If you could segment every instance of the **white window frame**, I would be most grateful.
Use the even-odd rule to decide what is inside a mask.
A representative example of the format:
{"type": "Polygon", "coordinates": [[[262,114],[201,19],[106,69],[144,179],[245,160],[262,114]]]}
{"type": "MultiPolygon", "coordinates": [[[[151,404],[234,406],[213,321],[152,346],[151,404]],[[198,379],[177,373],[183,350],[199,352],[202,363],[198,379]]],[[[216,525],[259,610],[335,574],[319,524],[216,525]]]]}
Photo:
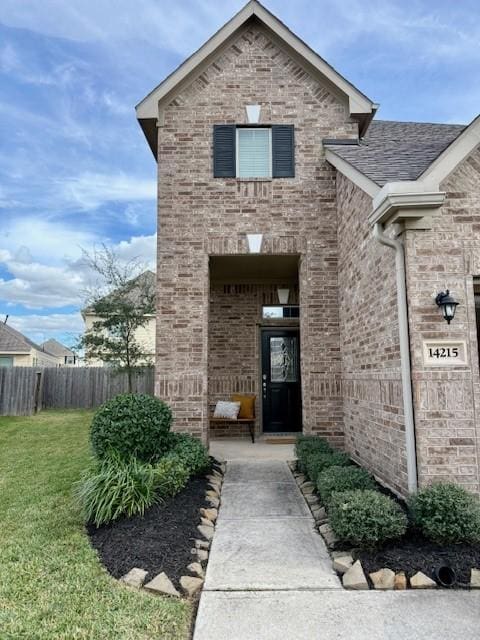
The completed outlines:
{"type": "Polygon", "coordinates": [[[235,152],[236,156],[235,161],[236,177],[241,180],[268,180],[272,179],[272,131],[271,127],[242,127],[236,126],[235,152]],[[239,131],[242,130],[266,130],[269,132],[268,139],[268,149],[269,167],[269,171],[268,175],[256,177],[240,176],[239,173],[239,131]]]}

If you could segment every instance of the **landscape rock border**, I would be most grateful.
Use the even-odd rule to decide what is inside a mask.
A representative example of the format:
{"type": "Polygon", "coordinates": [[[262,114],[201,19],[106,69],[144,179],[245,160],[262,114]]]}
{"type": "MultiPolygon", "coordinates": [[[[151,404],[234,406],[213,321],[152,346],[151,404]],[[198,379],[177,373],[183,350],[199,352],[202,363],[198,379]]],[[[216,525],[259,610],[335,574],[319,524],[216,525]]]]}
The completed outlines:
{"type": "MultiPolygon", "coordinates": [[[[362,590],[372,589],[379,590],[433,589],[440,585],[422,572],[418,571],[409,579],[404,571],[393,572],[389,567],[382,568],[366,577],[360,560],[356,558],[355,549],[340,549],[339,542],[329,524],[326,509],[321,503],[314,484],[302,473],[297,470],[297,460],[290,460],[288,465],[297,484],[311,512],[315,522],[315,526],[322,537],[330,553],[333,568],[341,578],[342,584],[345,589],[362,590]]],[[[469,586],[470,589],[480,589],[480,568],[472,568],[469,586]]]]}
{"type": "MultiPolygon", "coordinates": [[[[201,536],[195,540],[195,546],[191,549],[191,553],[195,558],[186,568],[190,575],[186,574],[179,579],[185,597],[192,598],[199,594],[203,586],[206,568],[208,561],[209,551],[214,534],[216,522],[221,501],[221,492],[227,463],[214,460],[211,472],[206,477],[209,482],[206,493],[206,501],[209,506],[208,508],[202,507],[199,511],[199,523],[196,528],[201,536]]],[[[180,598],[182,594],[177,590],[165,572],[160,573],[145,584],[145,580],[148,572],[141,568],[134,567],[118,580],[131,588],[142,589],[155,594],[180,598]]]]}

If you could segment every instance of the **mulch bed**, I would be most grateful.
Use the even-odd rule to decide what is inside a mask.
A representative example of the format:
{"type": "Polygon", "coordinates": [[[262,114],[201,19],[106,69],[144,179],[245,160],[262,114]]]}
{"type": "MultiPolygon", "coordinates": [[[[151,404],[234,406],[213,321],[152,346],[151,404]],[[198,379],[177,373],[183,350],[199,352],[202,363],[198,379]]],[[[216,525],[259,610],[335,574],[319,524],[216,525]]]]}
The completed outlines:
{"type": "Polygon", "coordinates": [[[201,537],[197,529],[200,519],[199,508],[208,506],[204,500],[208,482],[205,477],[191,479],[188,485],[178,494],[167,502],[154,505],[144,515],[121,519],[99,528],[91,524],[86,527],[92,546],[97,550],[104,565],[111,575],[118,579],[135,566],[148,571],[147,581],[164,571],[178,589],[180,576],[189,575],[186,566],[196,560],[190,551],[194,546],[194,540],[201,537]]]}
{"type": "Polygon", "coordinates": [[[419,532],[409,531],[405,537],[400,541],[390,543],[377,550],[371,551],[364,550],[356,552],[356,557],[360,559],[366,575],[382,568],[388,568],[394,571],[405,571],[408,577],[413,576],[417,571],[421,571],[436,581],[435,571],[442,566],[449,566],[456,572],[457,578],[456,587],[468,587],[470,580],[470,569],[475,568],[480,568],[480,546],[474,546],[462,544],[456,545],[436,545],[423,538],[419,532]]]}

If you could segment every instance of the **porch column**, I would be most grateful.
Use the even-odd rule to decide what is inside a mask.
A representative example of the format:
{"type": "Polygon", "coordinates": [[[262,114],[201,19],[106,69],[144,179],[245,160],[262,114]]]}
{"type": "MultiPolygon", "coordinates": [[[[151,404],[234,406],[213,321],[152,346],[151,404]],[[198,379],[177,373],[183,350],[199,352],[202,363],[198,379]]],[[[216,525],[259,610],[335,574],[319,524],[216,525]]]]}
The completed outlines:
{"type": "Polygon", "coordinates": [[[306,252],[302,255],[299,267],[301,359],[303,422],[304,433],[313,433],[326,437],[332,444],[341,447],[344,439],[343,424],[343,408],[341,390],[341,368],[338,300],[338,283],[336,237],[330,239],[325,233],[325,238],[318,240],[310,240],[307,244],[306,252]]]}
{"type": "Polygon", "coordinates": [[[208,445],[208,414],[207,391],[209,275],[208,270],[208,257],[203,251],[192,251],[189,246],[181,247],[182,243],[176,243],[174,252],[159,250],[157,284],[157,322],[156,339],[155,394],[164,400],[171,406],[174,416],[173,430],[190,433],[208,445]]]}

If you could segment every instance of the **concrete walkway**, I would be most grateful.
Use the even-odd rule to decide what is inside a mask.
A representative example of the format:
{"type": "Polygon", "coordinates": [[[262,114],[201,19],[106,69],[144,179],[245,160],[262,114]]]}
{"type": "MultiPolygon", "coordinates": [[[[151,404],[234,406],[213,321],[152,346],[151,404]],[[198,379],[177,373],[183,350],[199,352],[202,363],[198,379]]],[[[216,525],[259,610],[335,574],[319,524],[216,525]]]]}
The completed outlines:
{"type": "Polygon", "coordinates": [[[480,592],[351,592],[343,590],[331,567],[331,563],[323,541],[315,531],[310,513],[286,463],[280,460],[233,460],[228,463],[222,494],[222,501],[194,631],[194,640],[411,640],[415,638],[426,640],[450,639],[477,640],[480,636],[480,592]]]}

